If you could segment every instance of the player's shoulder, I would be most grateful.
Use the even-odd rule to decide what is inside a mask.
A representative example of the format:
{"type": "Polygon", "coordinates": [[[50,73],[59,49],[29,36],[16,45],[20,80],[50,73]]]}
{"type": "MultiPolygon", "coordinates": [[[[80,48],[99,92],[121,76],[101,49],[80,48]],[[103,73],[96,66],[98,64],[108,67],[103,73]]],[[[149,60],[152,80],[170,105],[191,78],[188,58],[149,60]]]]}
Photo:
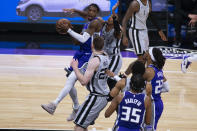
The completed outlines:
{"type": "Polygon", "coordinates": [[[138,11],[140,7],[140,3],[136,0],[134,0],[130,3],[130,7],[128,8],[133,9],[136,11],[138,11]]]}
{"type": "Polygon", "coordinates": [[[140,4],[137,0],[133,0],[131,3],[131,6],[139,6],[140,4]]]}

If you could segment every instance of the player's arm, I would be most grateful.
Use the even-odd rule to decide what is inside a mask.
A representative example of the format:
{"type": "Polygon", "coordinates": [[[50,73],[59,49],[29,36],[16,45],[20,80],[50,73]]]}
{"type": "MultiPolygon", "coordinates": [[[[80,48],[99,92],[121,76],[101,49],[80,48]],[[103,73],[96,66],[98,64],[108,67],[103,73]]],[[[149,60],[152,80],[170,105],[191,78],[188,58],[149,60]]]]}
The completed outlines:
{"type": "Polygon", "coordinates": [[[143,76],[144,78],[147,82],[146,86],[146,90],[147,96],[151,96],[152,94],[152,88],[151,81],[154,77],[155,73],[153,69],[148,67],[148,69],[147,67],[143,76]]]}
{"type": "Polygon", "coordinates": [[[63,12],[70,12],[72,15],[72,13],[76,13],[80,16],[85,19],[87,19],[87,15],[88,16],[87,12],[79,10],[72,8],[74,9],[69,9],[63,8],[63,12]]]}
{"type": "Polygon", "coordinates": [[[120,25],[117,19],[117,16],[115,15],[112,16],[113,18],[114,32],[114,36],[119,39],[120,39],[122,34],[121,31],[120,25]]]}
{"type": "Polygon", "coordinates": [[[79,71],[78,66],[78,61],[73,59],[71,63],[71,67],[72,66],[75,73],[79,81],[83,86],[88,84],[88,83],[92,77],[94,73],[97,69],[100,63],[100,61],[98,57],[93,57],[95,58],[90,59],[88,63],[87,69],[84,75],[79,71]]]}
{"type": "Polygon", "coordinates": [[[117,82],[115,86],[110,92],[110,96],[113,97],[117,96],[121,90],[125,87],[126,79],[127,78],[123,78],[117,82]]]}
{"type": "Polygon", "coordinates": [[[99,28],[101,23],[97,20],[93,20],[95,21],[92,21],[89,25],[87,30],[82,34],[77,33],[70,28],[69,28],[67,32],[74,38],[80,42],[83,43],[87,41],[93,34],[95,31],[96,33],[97,28],[99,28]]]}
{"type": "Polygon", "coordinates": [[[140,7],[139,3],[135,0],[131,2],[129,8],[128,8],[126,13],[122,21],[122,25],[123,29],[122,27],[123,37],[123,44],[127,46],[128,44],[128,39],[126,34],[127,24],[128,20],[131,18],[134,13],[139,11],[140,7]]]}
{"type": "Polygon", "coordinates": [[[114,36],[119,39],[121,38],[121,30],[120,25],[117,18],[118,18],[117,13],[116,15],[115,11],[119,5],[119,0],[112,8],[112,14],[114,29],[114,36]]]}
{"type": "Polygon", "coordinates": [[[112,101],[110,105],[105,112],[105,118],[106,118],[110,117],[117,108],[119,104],[122,100],[123,96],[124,95],[120,94],[119,95],[115,97],[112,101]]]}
{"type": "Polygon", "coordinates": [[[145,127],[147,131],[153,131],[151,130],[152,128],[151,124],[150,126],[151,122],[151,117],[152,111],[151,104],[151,100],[150,96],[146,96],[145,101],[145,110],[146,108],[145,117],[145,127]]]}
{"type": "Polygon", "coordinates": [[[149,0],[149,4],[150,10],[149,17],[154,26],[156,27],[160,36],[163,41],[167,41],[166,35],[165,35],[160,27],[159,27],[157,22],[156,21],[155,17],[152,12],[152,8],[151,1],[149,0]]]}
{"type": "Polygon", "coordinates": [[[195,14],[190,14],[187,16],[191,19],[189,23],[190,26],[195,26],[195,25],[197,21],[197,15],[195,14]]]}
{"type": "Polygon", "coordinates": [[[116,4],[112,7],[112,14],[115,15],[116,15],[115,11],[119,5],[119,0],[118,0],[116,4]]]}

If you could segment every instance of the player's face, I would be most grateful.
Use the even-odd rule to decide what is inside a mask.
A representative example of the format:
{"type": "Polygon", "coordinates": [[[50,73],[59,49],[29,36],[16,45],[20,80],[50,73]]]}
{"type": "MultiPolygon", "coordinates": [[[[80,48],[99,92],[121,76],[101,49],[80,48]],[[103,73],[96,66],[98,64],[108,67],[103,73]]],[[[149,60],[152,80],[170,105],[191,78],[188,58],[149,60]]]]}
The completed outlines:
{"type": "Polygon", "coordinates": [[[107,24],[108,22],[108,26],[109,25],[113,24],[113,19],[111,15],[108,19],[107,24]]]}
{"type": "Polygon", "coordinates": [[[88,20],[90,21],[94,19],[97,15],[98,13],[97,8],[96,8],[92,6],[90,6],[87,13],[88,13],[88,20]]]}

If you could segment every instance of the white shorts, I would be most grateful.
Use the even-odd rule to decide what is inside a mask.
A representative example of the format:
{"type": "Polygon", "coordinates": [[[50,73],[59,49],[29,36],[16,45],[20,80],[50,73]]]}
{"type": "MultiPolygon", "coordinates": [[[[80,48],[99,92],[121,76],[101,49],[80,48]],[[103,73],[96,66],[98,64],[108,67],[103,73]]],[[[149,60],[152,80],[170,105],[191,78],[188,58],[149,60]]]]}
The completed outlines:
{"type": "Polygon", "coordinates": [[[148,34],[147,30],[141,30],[130,28],[129,31],[129,37],[131,41],[133,47],[135,51],[136,55],[142,55],[146,52],[148,51],[149,45],[149,41],[148,34]]]}

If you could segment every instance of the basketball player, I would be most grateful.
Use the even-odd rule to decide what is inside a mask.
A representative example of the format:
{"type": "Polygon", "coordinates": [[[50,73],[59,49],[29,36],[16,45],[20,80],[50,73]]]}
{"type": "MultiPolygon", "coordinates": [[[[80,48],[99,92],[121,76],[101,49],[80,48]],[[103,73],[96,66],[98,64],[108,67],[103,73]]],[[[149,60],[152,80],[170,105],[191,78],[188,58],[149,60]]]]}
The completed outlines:
{"type": "MultiPolygon", "coordinates": [[[[75,54],[73,58],[78,60],[78,68],[81,68],[82,72],[86,71],[84,70],[83,70],[82,65],[88,61],[92,53],[91,49],[91,45],[93,38],[91,38],[101,30],[101,24],[99,19],[96,19],[96,14],[98,13],[99,9],[97,5],[95,4],[91,4],[88,9],[88,17],[90,21],[84,26],[83,34],[81,35],[75,32],[71,29],[67,26],[69,25],[63,23],[60,25],[59,26],[67,30],[61,34],[69,33],[70,35],[81,43],[80,46],[80,50],[78,50],[75,54]]],[[[75,82],[76,82],[77,78],[74,72],[71,72],[71,73],[68,77],[64,87],[61,91],[56,99],[48,104],[43,104],[41,105],[43,109],[47,111],[48,113],[53,115],[56,109],[56,108],[63,98],[69,93],[72,99],[73,103],[73,109],[72,113],[67,119],[68,121],[72,121],[75,117],[76,113],[77,112],[79,108],[79,104],[77,96],[77,92],[74,86],[75,82]]]]}
{"type": "Polygon", "coordinates": [[[183,73],[186,73],[188,68],[192,63],[193,62],[197,61],[197,54],[194,54],[193,53],[189,54],[183,55],[183,59],[181,65],[181,69],[183,73]]]}
{"type": "Polygon", "coordinates": [[[169,90],[169,85],[166,78],[165,77],[162,70],[165,63],[166,58],[165,58],[159,48],[150,48],[149,51],[149,56],[148,54],[147,59],[148,63],[150,63],[146,69],[144,76],[144,77],[147,82],[147,85],[149,82],[152,86],[152,89],[146,90],[147,91],[147,95],[150,95],[152,99],[152,118],[151,123],[154,130],[155,131],[156,131],[158,122],[162,114],[163,110],[163,102],[161,98],[161,93],[164,92],[168,92],[169,90]]]}
{"type": "Polygon", "coordinates": [[[75,129],[77,131],[86,131],[89,125],[93,123],[97,118],[98,117],[100,112],[104,109],[107,104],[107,99],[109,91],[108,87],[107,86],[107,76],[104,71],[108,68],[109,64],[109,60],[108,56],[103,50],[104,42],[103,38],[98,36],[94,38],[92,48],[93,53],[92,56],[89,61],[88,64],[87,70],[86,70],[84,75],[82,74],[78,68],[78,61],[73,59],[72,63],[71,64],[77,77],[77,78],[82,85],[86,85],[87,90],[90,92],[85,101],[80,107],[79,111],[78,111],[75,119],[74,122],[76,124],[75,129]]]}
{"type": "MultiPolygon", "coordinates": [[[[122,64],[122,57],[120,51],[121,36],[122,36],[120,25],[117,19],[118,18],[116,14],[115,15],[115,10],[118,6],[119,1],[113,6],[112,11],[113,13],[104,24],[102,30],[102,36],[104,39],[104,50],[108,55],[110,59],[109,71],[110,70],[112,72],[116,75],[117,75],[121,68],[122,64]]],[[[115,83],[113,83],[113,81],[109,76],[108,81],[108,86],[110,87],[110,91],[115,85],[115,83]]]]}
{"type": "Polygon", "coordinates": [[[130,90],[122,93],[117,96],[112,100],[111,104],[108,108],[105,113],[105,117],[110,117],[114,111],[118,108],[118,117],[116,121],[116,125],[118,126],[116,129],[116,131],[141,131],[142,128],[143,130],[143,123],[145,117],[146,131],[151,131],[152,129],[151,124],[150,126],[151,120],[151,98],[142,93],[142,92],[145,87],[145,82],[142,75],[140,74],[136,74],[138,75],[133,75],[131,78],[130,86],[130,90]]]}
{"type": "MultiPolygon", "coordinates": [[[[123,30],[123,44],[126,46],[128,46],[128,39],[126,35],[127,20],[128,21],[131,17],[132,21],[129,30],[129,37],[131,41],[138,59],[139,60],[144,62],[144,60],[143,55],[148,51],[149,43],[148,32],[146,24],[146,21],[151,11],[151,2],[148,0],[133,0],[130,4],[125,16],[124,17],[122,22],[123,30]]],[[[162,40],[167,41],[167,40],[162,30],[159,30],[159,35],[161,36],[162,40]]]]}
{"type": "MultiPolygon", "coordinates": [[[[87,20],[89,21],[85,24],[84,25],[83,30],[82,28],[82,33],[85,33],[85,29],[86,31],[88,27],[90,23],[90,22],[96,19],[98,19],[97,15],[99,14],[100,10],[100,9],[97,4],[91,3],[93,4],[91,4],[87,7],[87,11],[82,11],[75,9],[63,9],[64,12],[76,13],[86,20],[87,20]]],[[[84,63],[83,59],[80,59],[79,64],[80,68],[86,61],[87,63],[87,61],[91,55],[91,48],[90,46],[86,46],[88,47],[81,45],[83,44],[80,44],[78,40],[76,41],[74,38],[75,44],[76,44],[80,45],[80,50],[76,52],[73,58],[78,59],[78,61],[80,57],[84,55],[84,54],[80,54],[85,51],[85,54],[89,54],[88,55],[87,60],[86,58],[84,63]]],[[[66,73],[67,71],[67,73],[66,77],[67,76],[73,71],[72,67],[68,67],[70,68],[65,68],[66,73]]],[[[91,43],[91,39],[89,39],[89,43],[91,43]]]]}
{"type": "MultiPolygon", "coordinates": [[[[149,49],[149,53],[147,56],[147,61],[151,64],[147,67],[143,76],[146,81],[147,81],[146,90],[146,94],[152,98],[152,117],[151,124],[154,130],[156,130],[158,121],[163,111],[163,103],[161,97],[161,93],[169,92],[169,86],[166,78],[164,77],[163,72],[162,70],[165,63],[165,57],[163,56],[161,51],[157,48],[151,48],[149,49]]],[[[127,86],[129,82],[128,79],[121,79],[117,77],[119,76],[115,76],[117,80],[119,80],[115,87],[114,87],[110,93],[110,96],[113,97],[117,96],[120,91],[128,91],[128,86],[127,86]],[[126,86],[121,86],[124,85],[126,86]]],[[[139,73],[134,70],[136,70],[136,66],[137,60],[130,69],[132,71],[128,71],[131,72],[135,71],[135,75],[139,73]]],[[[141,62],[137,64],[140,65],[141,62]]],[[[143,70],[142,66],[141,67],[143,70]]]]}

